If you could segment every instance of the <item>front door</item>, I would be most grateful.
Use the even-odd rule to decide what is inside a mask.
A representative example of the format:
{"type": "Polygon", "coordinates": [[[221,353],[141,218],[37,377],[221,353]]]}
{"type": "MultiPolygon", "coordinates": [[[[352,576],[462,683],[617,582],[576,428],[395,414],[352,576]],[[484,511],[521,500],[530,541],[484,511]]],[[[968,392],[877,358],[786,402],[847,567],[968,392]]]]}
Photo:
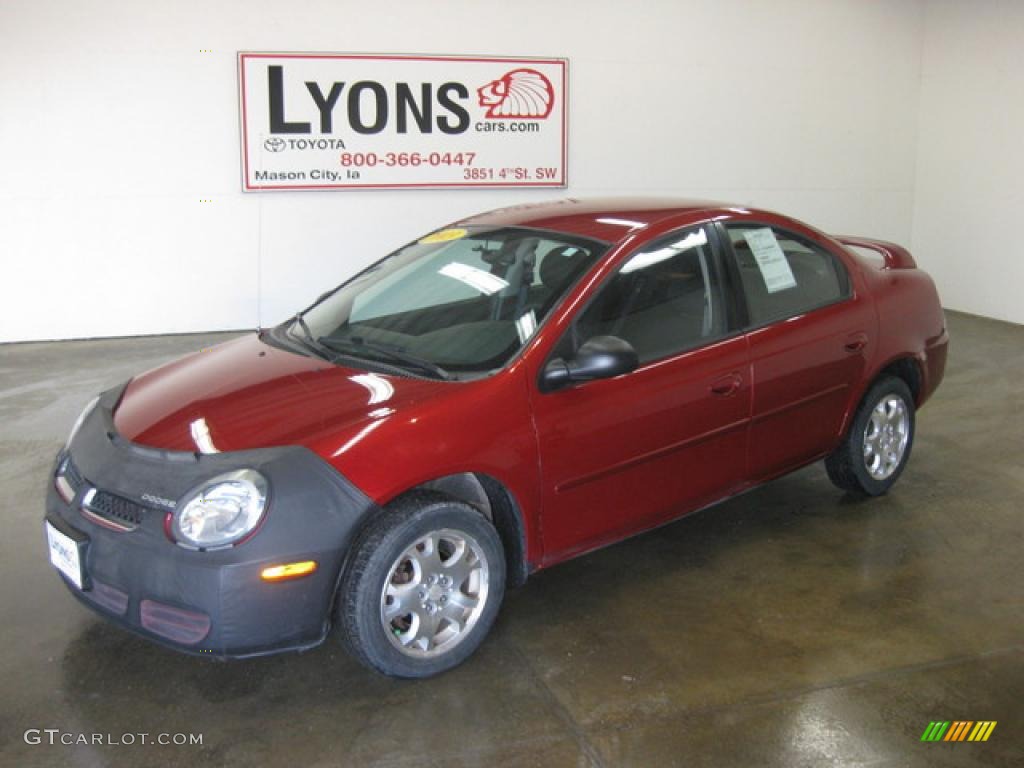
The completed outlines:
{"type": "Polygon", "coordinates": [[[546,563],[557,561],[661,523],[737,490],[744,477],[751,390],[746,337],[732,334],[725,314],[710,233],[703,225],[676,231],[630,256],[584,308],[554,353],[568,358],[588,338],[607,334],[627,340],[637,350],[641,366],[631,374],[583,383],[550,393],[534,392],[534,409],[539,443],[543,489],[542,532],[546,563]]]}

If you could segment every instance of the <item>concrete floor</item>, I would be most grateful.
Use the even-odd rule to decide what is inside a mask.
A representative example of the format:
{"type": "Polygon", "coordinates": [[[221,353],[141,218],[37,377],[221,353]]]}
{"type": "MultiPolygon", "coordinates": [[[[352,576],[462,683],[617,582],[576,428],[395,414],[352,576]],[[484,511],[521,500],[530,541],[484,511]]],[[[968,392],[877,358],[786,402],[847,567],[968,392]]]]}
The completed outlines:
{"type": "Polygon", "coordinates": [[[1021,766],[1024,755],[1024,328],[950,313],[952,351],[946,383],[920,415],[914,455],[903,478],[887,498],[859,503],[838,493],[817,465],[702,514],[545,572],[509,596],[494,631],[477,656],[450,674],[425,682],[396,682],[362,670],[331,641],[311,653],[221,664],[177,655],[115,629],[76,604],[47,564],[42,533],[42,498],[50,464],[77,412],[92,394],[154,364],[225,338],[221,335],[0,346],[0,691],[0,765],[215,765],[544,766],[1021,766]],[[22,735],[29,728],[56,728],[69,734],[202,733],[203,746],[28,745],[22,735]],[[930,720],[998,720],[988,743],[931,744],[918,741],[930,720]]]}

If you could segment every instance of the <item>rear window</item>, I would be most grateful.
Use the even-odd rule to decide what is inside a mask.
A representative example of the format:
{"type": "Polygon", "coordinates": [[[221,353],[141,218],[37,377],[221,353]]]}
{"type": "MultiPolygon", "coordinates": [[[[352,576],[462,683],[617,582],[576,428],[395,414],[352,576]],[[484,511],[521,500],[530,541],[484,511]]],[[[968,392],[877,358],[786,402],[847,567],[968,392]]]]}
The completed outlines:
{"type": "Polygon", "coordinates": [[[755,326],[790,317],[842,300],[849,296],[849,279],[843,266],[835,256],[819,246],[778,228],[745,224],[725,226],[728,232],[748,310],[750,324],[755,326]]]}

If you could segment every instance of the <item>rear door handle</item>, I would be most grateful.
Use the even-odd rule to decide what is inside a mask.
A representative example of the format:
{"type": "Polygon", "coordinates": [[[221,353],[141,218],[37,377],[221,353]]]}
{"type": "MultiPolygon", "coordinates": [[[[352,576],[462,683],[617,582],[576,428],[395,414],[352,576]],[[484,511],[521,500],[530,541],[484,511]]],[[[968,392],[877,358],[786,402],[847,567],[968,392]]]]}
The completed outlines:
{"type": "Polygon", "coordinates": [[[730,396],[736,393],[742,384],[742,379],[740,375],[733,373],[715,380],[710,386],[710,392],[714,395],[724,397],[730,396]]]}
{"type": "Polygon", "coordinates": [[[863,333],[857,333],[849,336],[844,346],[845,350],[850,353],[856,353],[864,349],[867,344],[867,335],[863,333]]]}

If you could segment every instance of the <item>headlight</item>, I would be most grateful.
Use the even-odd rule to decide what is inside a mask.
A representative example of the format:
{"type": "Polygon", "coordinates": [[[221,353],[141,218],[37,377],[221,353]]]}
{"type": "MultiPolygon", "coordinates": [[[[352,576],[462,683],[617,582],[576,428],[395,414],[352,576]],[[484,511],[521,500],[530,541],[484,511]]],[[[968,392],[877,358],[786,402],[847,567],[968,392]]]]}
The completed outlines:
{"type": "Polygon", "coordinates": [[[78,417],[73,426],[65,444],[65,449],[69,447],[73,439],[81,427],[87,417],[96,406],[100,396],[96,396],[87,404],[78,417]]]}
{"type": "Polygon", "coordinates": [[[253,531],[262,518],[266,507],[268,487],[266,479],[255,470],[243,469],[215,477],[189,493],[177,505],[172,517],[171,532],[177,543],[188,548],[211,549],[229,546],[253,531]]]}

